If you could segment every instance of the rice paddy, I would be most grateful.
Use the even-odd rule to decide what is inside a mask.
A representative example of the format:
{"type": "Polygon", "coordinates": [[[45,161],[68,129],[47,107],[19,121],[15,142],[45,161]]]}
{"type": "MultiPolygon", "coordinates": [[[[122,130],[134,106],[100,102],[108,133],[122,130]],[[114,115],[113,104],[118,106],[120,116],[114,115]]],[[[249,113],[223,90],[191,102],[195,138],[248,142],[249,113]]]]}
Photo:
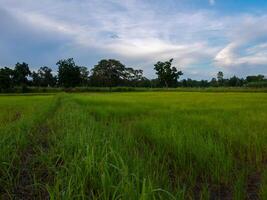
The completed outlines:
{"type": "Polygon", "coordinates": [[[0,199],[150,199],[267,199],[267,93],[211,92],[142,92],[108,93],[99,93],[36,95],[0,96],[0,199]]]}

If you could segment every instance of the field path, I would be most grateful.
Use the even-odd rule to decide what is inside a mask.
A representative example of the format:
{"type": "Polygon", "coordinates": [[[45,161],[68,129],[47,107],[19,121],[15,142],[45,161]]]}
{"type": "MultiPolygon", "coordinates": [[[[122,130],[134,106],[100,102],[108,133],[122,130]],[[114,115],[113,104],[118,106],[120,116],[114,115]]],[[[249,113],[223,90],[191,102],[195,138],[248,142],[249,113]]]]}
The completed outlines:
{"type": "Polygon", "coordinates": [[[27,146],[20,154],[20,159],[18,168],[19,168],[18,178],[16,184],[13,189],[13,195],[12,195],[14,199],[26,200],[35,199],[49,199],[49,195],[47,191],[44,186],[47,182],[49,177],[48,169],[36,163],[36,158],[40,152],[48,150],[49,146],[48,138],[52,130],[52,128],[48,121],[57,111],[60,106],[60,97],[56,97],[54,104],[48,112],[44,114],[43,118],[38,122],[36,126],[32,128],[27,137],[28,137],[29,144],[27,146]]]}

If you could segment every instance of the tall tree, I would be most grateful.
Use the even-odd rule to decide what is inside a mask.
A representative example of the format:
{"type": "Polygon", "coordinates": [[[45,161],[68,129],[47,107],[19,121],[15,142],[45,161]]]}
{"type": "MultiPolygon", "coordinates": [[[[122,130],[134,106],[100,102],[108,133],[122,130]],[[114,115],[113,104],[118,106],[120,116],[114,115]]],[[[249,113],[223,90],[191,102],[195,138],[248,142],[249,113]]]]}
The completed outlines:
{"type": "Polygon", "coordinates": [[[14,78],[13,76],[14,82],[15,84],[20,86],[24,86],[28,84],[28,79],[27,77],[31,75],[31,72],[27,63],[23,62],[24,63],[18,63],[15,65],[14,72],[14,78]]]}
{"type": "Polygon", "coordinates": [[[0,68],[0,91],[3,90],[5,90],[11,88],[13,85],[13,70],[7,67],[3,68],[0,68]]]}
{"type": "Polygon", "coordinates": [[[97,65],[96,64],[92,70],[91,80],[97,85],[106,86],[111,88],[111,87],[120,85],[126,77],[125,71],[125,67],[120,61],[112,59],[107,59],[109,60],[104,59],[100,61],[99,61],[97,65]]]}
{"type": "Polygon", "coordinates": [[[228,85],[234,87],[242,86],[243,82],[243,81],[236,76],[234,76],[230,78],[228,82],[228,85]]]}
{"type": "Polygon", "coordinates": [[[38,86],[46,87],[49,86],[54,86],[56,84],[56,80],[52,73],[52,69],[48,67],[44,66],[39,69],[37,73],[35,72],[32,73],[33,85],[38,86]]]}
{"type": "Polygon", "coordinates": [[[210,82],[210,86],[214,87],[218,87],[218,83],[216,79],[217,78],[212,78],[210,82]]]}
{"type": "Polygon", "coordinates": [[[143,81],[145,80],[143,76],[143,70],[137,69],[138,70],[131,68],[127,68],[125,69],[126,77],[127,81],[129,82],[131,86],[137,86],[138,82],[143,81]]]}
{"type": "Polygon", "coordinates": [[[67,87],[75,87],[79,85],[80,85],[81,81],[80,71],[80,67],[76,65],[72,57],[68,59],[59,60],[56,64],[58,65],[58,82],[60,86],[67,87]]]}
{"type": "Polygon", "coordinates": [[[33,71],[31,75],[32,79],[32,85],[35,86],[40,87],[41,85],[41,78],[38,72],[33,71]]]}
{"type": "Polygon", "coordinates": [[[82,66],[78,68],[80,69],[80,75],[81,85],[83,86],[87,86],[89,82],[89,72],[87,68],[87,67],[82,66]]]}
{"type": "Polygon", "coordinates": [[[177,81],[181,75],[183,75],[182,71],[178,71],[176,67],[172,66],[173,59],[168,60],[170,61],[162,62],[160,61],[156,63],[154,68],[156,71],[157,76],[158,74],[158,79],[161,85],[161,86],[170,87],[174,87],[177,85],[177,81]]]}
{"type": "Polygon", "coordinates": [[[224,78],[223,80],[224,75],[222,71],[219,71],[217,74],[217,79],[220,86],[224,85],[223,84],[223,82],[224,78]]]}

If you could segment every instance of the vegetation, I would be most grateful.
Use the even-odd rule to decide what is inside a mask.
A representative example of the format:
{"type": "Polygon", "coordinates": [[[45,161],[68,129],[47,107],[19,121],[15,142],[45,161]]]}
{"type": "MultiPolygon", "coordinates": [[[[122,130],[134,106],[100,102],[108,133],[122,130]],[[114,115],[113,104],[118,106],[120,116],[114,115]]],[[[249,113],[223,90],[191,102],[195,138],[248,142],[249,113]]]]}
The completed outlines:
{"type": "Polygon", "coordinates": [[[1,136],[0,169],[0,199],[19,199],[26,196],[30,199],[178,199],[266,199],[267,177],[266,167],[267,117],[267,99],[266,93],[236,93],[159,92],[133,93],[96,93],[18,96],[0,96],[0,132],[1,136]]]}
{"type": "Polygon", "coordinates": [[[176,67],[172,67],[172,63],[173,59],[170,60],[166,62],[160,62],[160,61],[156,64],[155,65],[156,74],[158,75],[158,79],[160,84],[163,85],[168,88],[169,86],[176,87],[177,85],[177,81],[179,77],[179,76],[183,75],[182,71],[178,71],[176,67]]]}
{"type": "Polygon", "coordinates": [[[112,59],[108,59],[110,60],[101,60],[97,65],[96,64],[92,70],[92,74],[90,78],[92,86],[109,87],[110,89],[115,86],[125,85],[138,83],[138,81],[142,81],[143,77],[143,71],[141,70],[135,70],[132,68],[126,68],[120,61],[112,59]]]}
{"type": "Polygon", "coordinates": [[[55,64],[58,66],[58,71],[56,75],[52,72],[52,69],[46,66],[42,67],[36,71],[31,72],[27,63],[17,63],[13,69],[9,67],[0,68],[0,92],[8,92],[19,91],[13,88],[20,87],[22,92],[27,92],[29,91],[28,87],[66,88],[81,87],[108,87],[111,92],[112,87],[129,87],[152,88],[163,88],[190,87],[194,88],[199,87],[203,88],[210,87],[249,87],[258,88],[266,87],[267,83],[267,79],[263,75],[251,76],[247,76],[246,79],[235,76],[225,79],[222,71],[218,72],[217,77],[210,80],[200,80],[185,79],[178,81],[183,74],[182,72],[172,65],[173,59],[165,62],[159,61],[153,66],[156,72],[157,78],[150,80],[143,75],[143,71],[139,69],[135,69],[131,67],[127,67],[118,60],[110,59],[103,59],[89,71],[87,67],[83,66],[77,66],[72,57],[68,59],[60,60],[55,64]]]}

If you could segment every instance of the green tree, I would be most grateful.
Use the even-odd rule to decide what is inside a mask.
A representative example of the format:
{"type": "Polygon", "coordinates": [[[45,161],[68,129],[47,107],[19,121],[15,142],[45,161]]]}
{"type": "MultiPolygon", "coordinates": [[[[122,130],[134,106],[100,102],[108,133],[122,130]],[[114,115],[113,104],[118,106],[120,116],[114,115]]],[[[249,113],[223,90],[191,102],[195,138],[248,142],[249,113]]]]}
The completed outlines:
{"type": "Polygon", "coordinates": [[[138,69],[136,70],[132,68],[126,68],[125,70],[127,83],[128,81],[130,84],[130,86],[135,86],[135,88],[138,84],[140,82],[146,80],[144,79],[145,77],[143,75],[143,70],[138,69]]]}
{"type": "Polygon", "coordinates": [[[75,87],[80,85],[81,81],[80,71],[80,67],[76,65],[72,57],[68,59],[59,60],[56,64],[58,65],[58,82],[60,86],[67,87],[75,87]]]}
{"type": "Polygon", "coordinates": [[[14,74],[13,70],[7,67],[3,68],[0,68],[0,90],[5,90],[11,88],[13,85],[13,74],[14,74]]]}
{"type": "Polygon", "coordinates": [[[161,61],[157,62],[154,66],[155,71],[156,69],[156,74],[158,75],[158,79],[160,83],[161,86],[170,87],[174,87],[177,85],[177,81],[181,75],[183,75],[182,71],[178,71],[176,67],[172,67],[172,65],[173,59],[168,60],[170,61],[162,62],[161,61]]]}
{"type": "Polygon", "coordinates": [[[41,78],[39,74],[38,73],[38,72],[33,71],[31,75],[32,79],[32,84],[33,86],[37,86],[40,87],[41,85],[41,78]]]}
{"type": "Polygon", "coordinates": [[[217,73],[217,77],[218,83],[221,87],[223,84],[224,78],[223,80],[224,75],[222,71],[220,71],[217,73]]]}
{"type": "Polygon", "coordinates": [[[35,72],[32,73],[33,85],[36,86],[41,86],[43,87],[52,86],[50,87],[55,86],[56,82],[56,78],[54,77],[52,73],[52,69],[48,67],[44,66],[39,69],[37,73],[35,72]]]}
{"type": "Polygon", "coordinates": [[[89,72],[87,68],[87,67],[82,66],[78,68],[80,69],[80,75],[81,85],[83,86],[87,86],[89,82],[89,72]]]}
{"type": "Polygon", "coordinates": [[[218,83],[216,79],[217,78],[212,78],[210,82],[210,86],[214,87],[218,87],[218,83]]]}
{"type": "Polygon", "coordinates": [[[109,60],[104,59],[100,61],[99,61],[97,65],[96,64],[92,70],[91,80],[92,80],[94,85],[103,86],[111,87],[115,86],[119,86],[126,78],[126,74],[125,72],[126,68],[125,67],[120,61],[112,59],[107,59],[109,60]]]}
{"type": "Polygon", "coordinates": [[[246,78],[247,82],[259,82],[264,81],[264,75],[258,75],[256,76],[247,76],[246,78]]]}
{"type": "Polygon", "coordinates": [[[27,63],[23,62],[24,63],[18,63],[15,65],[14,72],[14,76],[13,78],[15,85],[24,86],[26,86],[28,83],[28,79],[27,77],[31,75],[31,72],[27,63]]]}
{"type": "Polygon", "coordinates": [[[241,83],[239,78],[235,76],[234,76],[230,78],[228,82],[228,85],[233,87],[240,86],[241,83]]]}

